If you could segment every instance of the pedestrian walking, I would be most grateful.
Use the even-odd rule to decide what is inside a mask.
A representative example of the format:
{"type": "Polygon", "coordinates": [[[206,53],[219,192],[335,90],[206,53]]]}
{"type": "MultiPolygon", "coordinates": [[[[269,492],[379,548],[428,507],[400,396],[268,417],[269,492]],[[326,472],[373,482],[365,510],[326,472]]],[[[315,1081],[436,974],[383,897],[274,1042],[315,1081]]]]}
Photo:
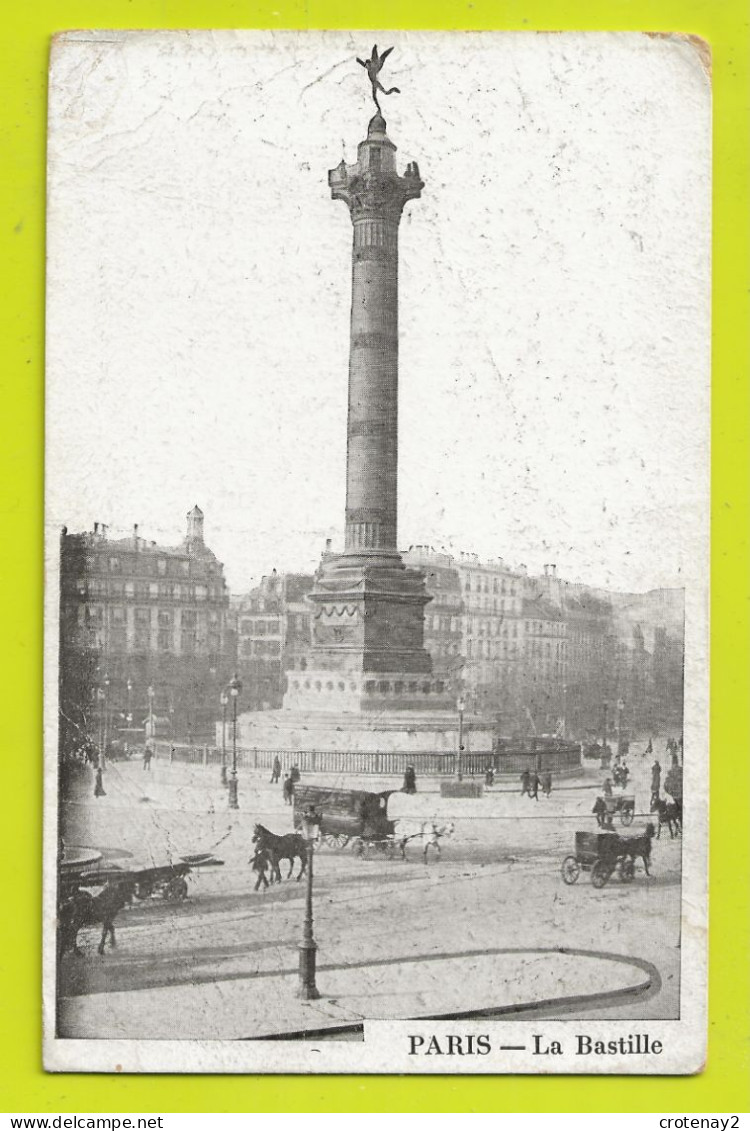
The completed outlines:
{"type": "Polygon", "coordinates": [[[283,783],[282,790],[285,805],[293,805],[294,789],[294,784],[291,778],[291,773],[286,776],[283,783]]]}
{"type": "Polygon", "coordinates": [[[153,755],[151,748],[148,746],[146,746],[144,751],[143,760],[143,771],[147,770],[150,771],[151,767],[151,762],[153,755]]]}
{"type": "Polygon", "coordinates": [[[485,785],[491,788],[494,784],[494,769],[491,767],[489,767],[486,772],[485,777],[485,785]]]}
{"type": "Polygon", "coordinates": [[[408,794],[415,794],[417,790],[415,769],[412,764],[408,764],[405,769],[402,791],[408,794]]]}
{"type": "Polygon", "coordinates": [[[521,798],[525,795],[530,795],[530,789],[531,775],[529,770],[524,770],[521,775],[521,781],[522,785],[521,794],[521,798]]]}
{"type": "Polygon", "coordinates": [[[608,777],[605,780],[603,784],[603,792],[605,797],[613,797],[613,786],[612,779],[608,777]]]}
{"type": "Polygon", "coordinates": [[[264,890],[269,887],[269,883],[266,874],[270,864],[270,857],[267,848],[258,848],[250,861],[252,870],[256,873],[257,877],[254,890],[258,891],[262,884],[264,890]]]}
{"type": "Polygon", "coordinates": [[[98,798],[106,795],[103,784],[103,774],[102,767],[98,766],[96,770],[94,796],[98,798]]]}
{"type": "Polygon", "coordinates": [[[279,782],[281,773],[281,763],[279,757],[275,756],[272,767],[272,772],[270,781],[271,785],[279,782]]]}
{"type": "Polygon", "coordinates": [[[540,777],[535,770],[530,777],[529,798],[538,801],[538,791],[540,784],[540,777]]]}
{"type": "Polygon", "coordinates": [[[650,736],[645,752],[646,756],[651,756],[653,753],[653,744],[650,736]]]}
{"type": "Polygon", "coordinates": [[[545,796],[549,797],[552,791],[552,773],[548,771],[543,773],[541,778],[542,784],[542,791],[545,796]]]}
{"type": "Polygon", "coordinates": [[[297,765],[295,763],[290,770],[290,776],[292,784],[293,785],[300,781],[301,775],[300,771],[297,765]]]}
{"type": "Polygon", "coordinates": [[[659,795],[661,782],[661,767],[659,761],[655,760],[651,768],[651,790],[652,794],[659,795]]]}

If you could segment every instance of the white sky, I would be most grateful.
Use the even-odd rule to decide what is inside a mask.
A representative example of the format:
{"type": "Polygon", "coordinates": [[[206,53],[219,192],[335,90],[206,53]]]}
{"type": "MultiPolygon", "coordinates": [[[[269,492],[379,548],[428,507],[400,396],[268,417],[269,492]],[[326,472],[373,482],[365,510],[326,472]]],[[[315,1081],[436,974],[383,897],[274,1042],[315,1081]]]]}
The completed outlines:
{"type": "Polygon", "coordinates": [[[710,173],[710,92],[697,53],[679,41],[622,34],[324,33],[68,33],[54,48],[50,116],[48,364],[48,526],[84,529],[99,520],[172,544],[182,539],[185,513],[197,501],[206,514],[206,536],[237,592],[270,568],[314,568],[327,535],[343,543],[351,227],[344,204],[331,201],[326,174],[343,157],[352,162],[372,111],[366,77],[353,57],[396,44],[382,77],[403,91],[383,101],[400,168],[416,159],[426,185],[422,199],[406,206],[400,237],[400,544],[425,543],[528,564],[532,571],[553,560],[562,575],[627,590],[683,584],[705,567],[708,476],[710,173]]]}

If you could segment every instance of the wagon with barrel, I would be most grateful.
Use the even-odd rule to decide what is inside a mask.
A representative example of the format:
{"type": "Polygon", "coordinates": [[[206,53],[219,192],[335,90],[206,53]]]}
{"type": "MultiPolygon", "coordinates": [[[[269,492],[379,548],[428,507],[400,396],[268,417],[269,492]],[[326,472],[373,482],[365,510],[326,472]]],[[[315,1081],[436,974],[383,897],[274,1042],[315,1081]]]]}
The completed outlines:
{"type": "Polygon", "coordinates": [[[642,841],[641,837],[622,836],[610,831],[599,832],[577,831],[575,835],[575,853],[565,857],[561,866],[562,880],[569,885],[576,883],[582,871],[590,872],[592,886],[602,889],[614,873],[622,883],[632,882],[635,876],[634,841],[642,841]]]}
{"type": "Polygon", "coordinates": [[[322,842],[335,849],[342,849],[349,845],[356,856],[363,858],[372,855],[391,857],[402,850],[395,832],[395,822],[388,819],[388,799],[393,790],[379,792],[296,785],[294,795],[294,826],[298,831],[302,826],[302,815],[312,806],[320,819],[319,834],[322,842]]]}
{"type": "Polygon", "coordinates": [[[130,883],[133,897],[142,901],[157,897],[169,902],[180,902],[188,896],[188,876],[197,869],[222,865],[223,861],[217,858],[211,853],[201,853],[181,857],[177,862],[143,867],[133,865],[122,867],[116,864],[89,864],[79,868],[68,868],[61,871],[60,881],[61,897],[66,898],[79,889],[95,889],[109,884],[130,883]]]}

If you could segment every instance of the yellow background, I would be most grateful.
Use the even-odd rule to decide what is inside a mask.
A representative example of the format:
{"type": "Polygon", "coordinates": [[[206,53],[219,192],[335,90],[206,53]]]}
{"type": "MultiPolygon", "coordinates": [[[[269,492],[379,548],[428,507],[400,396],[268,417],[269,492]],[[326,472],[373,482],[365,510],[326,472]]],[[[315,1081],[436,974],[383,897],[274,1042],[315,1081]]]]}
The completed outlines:
{"type": "Polygon", "coordinates": [[[0,492],[2,642],[0,683],[3,709],[0,840],[3,846],[2,916],[6,929],[0,952],[1,1025],[0,1110],[7,1112],[308,1112],[515,1112],[528,1111],[745,1112],[749,1111],[748,860],[749,669],[748,664],[748,424],[749,418],[748,273],[748,11],[746,0],[555,0],[455,3],[437,0],[272,0],[270,4],[217,0],[5,0],[0,51],[1,220],[2,428],[0,492]],[[44,224],[46,70],[50,35],[59,29],[86,28],[208,27],[558,29],[682,31],[705,37],[713,51],[715,101],[712,600],[712,813],[710,886],[711,928],[709,1059],[705,1073],[691,1078],[578,1078],[179,1077],[45,1076],[40,1067],[41,792],[44,224]]]}

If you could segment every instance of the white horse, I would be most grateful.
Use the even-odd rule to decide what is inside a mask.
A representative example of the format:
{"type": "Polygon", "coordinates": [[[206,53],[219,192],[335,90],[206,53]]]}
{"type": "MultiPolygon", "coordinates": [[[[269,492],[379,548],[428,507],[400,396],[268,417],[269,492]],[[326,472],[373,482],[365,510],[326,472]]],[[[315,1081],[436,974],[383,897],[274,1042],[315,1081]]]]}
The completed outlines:
{"type": "Polygon", "coordinates": [[[429,849],[434,848],[439,856],[441,855],[440,838],[451,837],[456,829],[452,821],[442,825],[433,820],[420,823],[417,829],[412,822],[414,831],[410,831],[407,822],[398,822],[397,831],[402,858],[406,859],[406,844],[413,840],[421,840],[423,848],[423,859],[426,864],[429,849]]]}

